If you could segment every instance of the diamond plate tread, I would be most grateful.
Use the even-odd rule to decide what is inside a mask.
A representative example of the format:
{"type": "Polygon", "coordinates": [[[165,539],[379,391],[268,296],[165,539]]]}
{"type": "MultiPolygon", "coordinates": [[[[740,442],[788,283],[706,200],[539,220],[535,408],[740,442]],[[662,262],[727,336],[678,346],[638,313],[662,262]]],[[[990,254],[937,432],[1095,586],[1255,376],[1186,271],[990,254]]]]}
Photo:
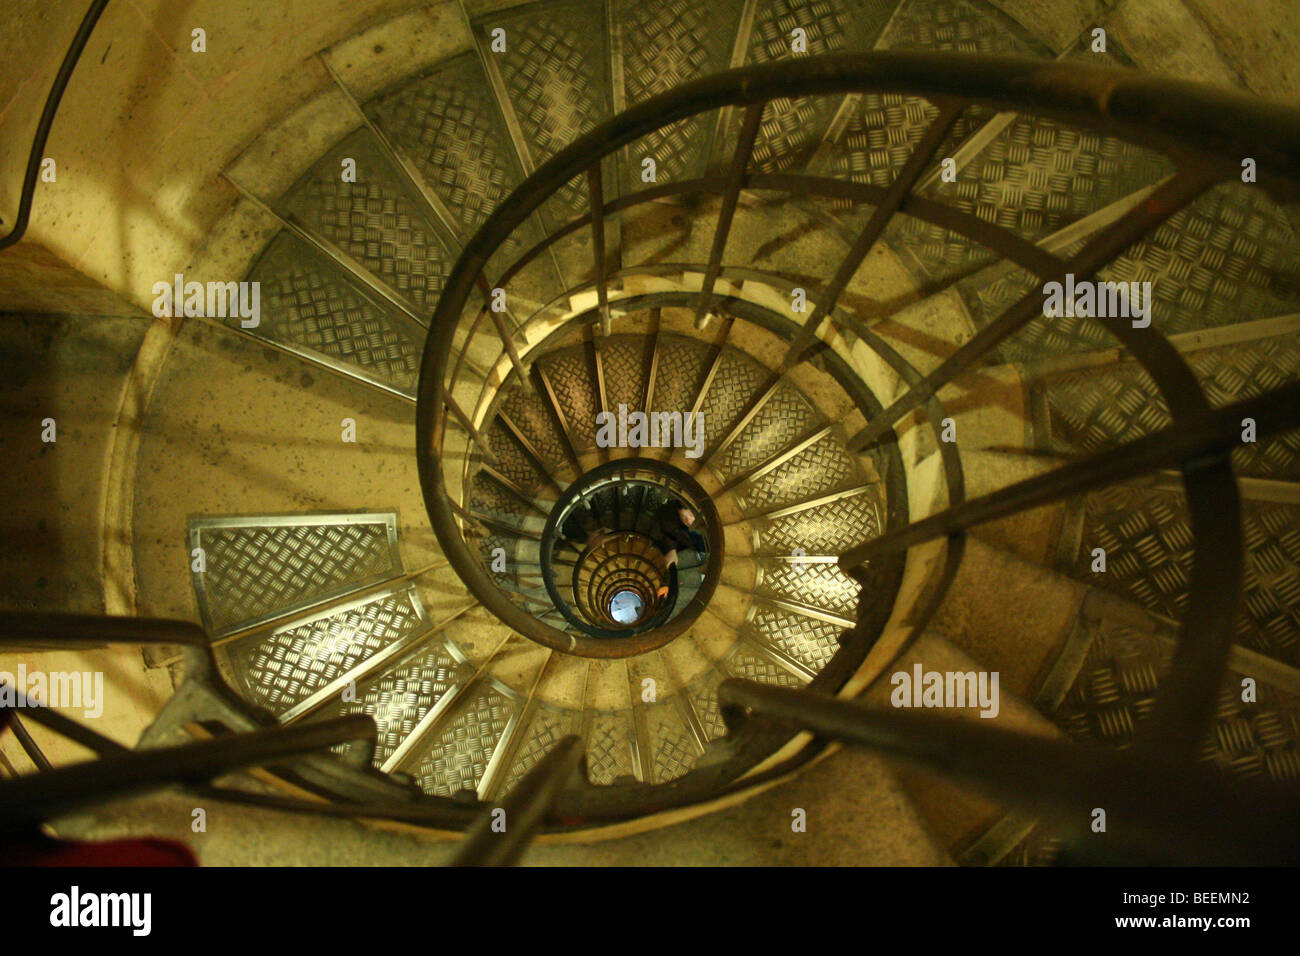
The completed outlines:
{"type": "Polygon", "coordinates": [[[629,411],[643,410],[645,391],[645,337],[628,335],[601,339],[599,346],[607,403],[610,410],[617,412],[620,403],[627,405],[629,411]]]}
{"type": "Polygon", "coordinates": [[[268,616],[303,606],[400,572],[389,543],[389,523],[383,518],[365,522],[332,523],[328,516],[321,516],[319,524],[273,524],[274,518],[235,527],[209,526],[201,520],[191,523],[191,534],[198,532],[206,563],[202,591],[208,619],[215,634],[228,632],[268,616]]]}
{"type": "MultiPolygon", "coordinates": [[[[896,6],[898,0],[761,0],[757,6],[748,54],[749,64],[762,64],[787,59],[867,49],[874,41],[896,6]],[[795,28],[804,29],[807,41],[807,54],[794,54],[791,49],[792,33],[795,28]]],[[[840,104],[842,97],[822,96],[772,100],[767,106],[754,147],[751,163],[766,173],[803,166],[821,142],[825,130],[840,104]]]]}
{"type": "MultiPolygon", "coordinates": [[[[684,413],[692,409],[696,396],[696,390],[705,372],[709,356],[709,348],[705,343],[680,336],[663,334],[659,339],[657,368],[652,403],[656,411],[680,411],[684,413]]],[[[712,424],[706,421],[706,434],[711,432],[712,424]]]]}
{"type": "Polygon", "coordinates": [[[366,103],[366,112],[378,121],[401,150],[414,161],[427,184],[456,216],[461,237],[470,237],[521,180],[507,134],[476,56],[469,52],[366,103]]]}
{"type": "MultiPolygon", "coordinates": [[[[1083,540],[1072,571],[1079,578],[1125,594],[1150,611],[1181,621],[1189,600],[1188,585],[1193,554],[1193,538],[1183,493],[1123,484],[1086,495],[1083,540]],[[1106,548],[1107,570],[1103,575],[1091,573],[1091,550],[1096,547],[1106,548]]],[[[1294,666],[1300,663],[1300,513],[1294,506],[1248,501],[1242,503],[1244,562],[1243,594],[1233,639],[1241,645],[1294,666]]]]}
{"type": "MultiPolygon", "coordinates": [[[[1133,362],[1114,366],[1063,374],[1034,386],[1049,413],[1050,451],[1070,455],[1091,453],[1135,439],[1172,424],[1165,403],[1147,373],[1133,362]]],[[[1197,351],[1185,357],[1212,405],[1218,408],[1300,379],[1300,336],[1288,335],[1197,351]]],[[[1242,445],[1233,452],[1236,473],[1259,478],[1300,481],[1300,434],[1290,431],[1242,445]]]]}
{"type": "Polygon", "coordinates": [[[622,777],[635,778],[632,747],[635,736],[631,709],[614,712],[598,711],[592,715],[587,745],[588,779],[594,785],[611,785],[622,777]]]}
{"type": "Polygon", "coordinates": [[[516,549],[519,541],[500,534],[482,534],[482,537],[473,537],[471,543],[476,540],[479,558],[484,567],[491,569],[494,549],[501,548],[506,555],[507,565],[507,575],[512,577],[517,575],[516,549]]]}
{"type": "Polygon", "coordinates": [[[514,755],[500,792],[507,793],[530,770],[566,736],[574,732],[579,720],[578,714],[574,711],[544,704],[537,707],[523,734],[522,740],[514,755]]]}
{"type": "Polygon", "coordinates": [[[776,468],[740,486],[735,492],[743,512],[777,509],[861,484],[862,467],[835,435],[827,435],[776,468]]]}
{"type": "Polygon", "coordinates": [[[791,601],[851,619],[856,619],[861,586],[833,563],[808,563],[800,566],[788,561],[781,561],[768,558],[759,560],[760,576],[755,588],[755,592],[768,596],[791,601]]]}
{"type": "MultiPolygon", "coordinates": [[[[713,0],[707,5],[687,0],[658,0],[654,4],[636,0],[617,0],[615,18],[621,29],[626,103],[630,106],[707,75],[727,69],[743,5],[742,0],[713,0]]],[[[711,131],[711,116],[691,117],[647,134],[629,146],[634,184],[639,187],[640,159],[649,155],[656,160],[658,182],[679,181],[701,175],[707,160],[705,150],[711,131]]]]}
{"type": "MultiPolygon", "coordinates": [[[[1025,36],[1015,23],[988,4],[961,0],[904,0],[879,43],[882,48],[940,50],[979,54],[1051,57],[1050,50],[1025,36]]],[[[832,156],[832,171],[883,186],[892,182],[897,169],[937,112],[930,103],[910,98],[864,96],[858,111],[832,156]],[[907,124],[896,130],[881,124],[898,119],[907,124]]],[[[884,241],[901,254],[922,280],[940,281],[995,260],[992,253],[972,240],[909,216],[895,216],[884,233],[884,241]]],[[[989,109],[973,105],[964,111],[936,153],[936,161],[951,155],[995,113],[989,109]]]]}
{"type": "Polygon", "coordinates": [[[988,3],[971,0],[903,0],[880,43],[882,48],[940,50],[971,54],[1052,57],[1051,51],[1039,42],[1028,37],[1016,23],[988,3]]]}
{"type": "Polygon", "coordinates": [[[942,284],[994,263],[999,258],[992,250],[958,233],[906,214],[899,214],[891,218],[883,233],[883,239],[901,258],[923,287],[928,284],[942,284]]]}
{"type": "Polygon", "coordinates": [[[747,404],[766,379],[769,372],[755,361],[737,350],[729,347],[723,351],[717,370],[701,405],[704,421],[706,454],[711,454],[713,447],[727,435],[738,422],[747,404]]]}
{"type": "Polygon", "coordinates": [[[501,474],[527,493],[534,493],[545,483],[545,477],[528,458],[517,440],[499,419],[494,419],[483,434],[488,446],[497,460],[496,470],[501,474]]]}
{"type": "Polygon", "coordinates": [[[685,692],[707,737],[711,741],[726,736],[727,728],[721,715],[718,688],[725,675],[719,671],[711,668],[688,685],[685,692]]]}
{"type": "MultiPolygon", "coordinates": [[[[1284,212],[1253,186],[1226,182],[1212,189],[1166,221],[1097,274],[1099,279],[1110,281],[1151,281],[1151,327],[1167,336],[1300,311],[1300,240],[1284,212]]],[[[1034,321],[1001,346],[1004,361],[1030,361],[1067,352],[1111,348],[1115,341],[1097,320],[1084,317],[1059,317],[1050,321],[1034,321]]],[[[963,290],[977,321],[988,321],[1042,282],[1020,276],[1017,281],[1000,280],[996,289],[979,287],[963,290]]]]}
{"type": "Polygon", "coordinates": [[[675,697],[669,696],[654,703],[642,705],[651,755],[651,782],[658,785],[683,776],[694,768],[700,756],[696,748],[688,726],[679,709],[675,697]]]}
{"type": "MultiPolygon", "coordinates": [[[[538,165],[610,116],[608,62],[605,42],[606,32],[603,5],[595,0],[553,1],[504,18],[491,17],[483,24],[488,31],[500,27],[506,29],[508,53],[496,55],[506,90],[534,160],[538,165]]],[[[584,188],[571,184],[562,190],[562,204],[576,215],[585,212],[587,199],[584,188]]]]}
{"type": "Polygon", "coordinates": [[[737,642],[723,660],[722,665],[730,677],[736,677],[772,686],[792,688],[800,688],[807,682],[766,657],[737,642]]]}
{"type": "Polygon", "coordinates": [[[807,554],[816,555],[841,554],[853,547],[880,534],[879,507],[874,489],[774,519],[762,519],[755,522],[759,553],[790,555],[796,547],[807,554]]]}
{"type": "Polygon", "coordinates": [[[715,471],[729,479],[771,460],[809,433],[824,425],[825,419],[799,389],[784,381],[761,405],[744,429],[719,457],[713,467],[715,471]]]}
{"type": "Polygon", "coordinates": [[[922,98],[896,93],[863,93],[843,132],[833,145],[829,154],[829,173],[832,177],[866,183],[884,188],[890,185],[927,129],[938,115],[938,108],[922,98]]]}
{"type": "Polygon", "coordinates": [[[1174,172],[1174,165],[1159,153],[1090,131],[1068,128],[1042,117],[1020,115],[960,171],[956,183],[935,182],[925,195],[983,219],[1030,241],[1038,240],[1174,172]]]}
{"type": "Polygon", "coordinates": [[[770,605],[759,604],[744,628],[744,632],[753,643],[771,647],[798,661],[815,673],[820,672],[839,650],[839,640],[843,627],[770,605]]]}
{"type": "MultiPolygon", "coordinates": [[[[318,355],[346,370],[351,367],[360,377],[387,385],[406,395],[414,396],[423,344],[416,327],[391,315],[343,278],[338,268],[287,232],[281,232],[270,242],[249,273],[249,280],[261,284],[261,322],[252,335],[290,348],[318,355]]],[[[225,323],[237,328],[239,320],[232,317],[225,323]]]]}
{"type": "Polygon", "coordinates": [[[542,459],[554,471],[568,467],[568,458],[562,442],[563,438],[542,399],[533,390],[519,387],[510,390],[502,400],[500,408],[529,441],[542,459]]]}
{"type": "Polygon", "coordinates": [[[428,314],[432,312],[452,262],[438,240],[434,228],[415,201],[403,189],[400,172],[393,168],[368,129],[361,128],[345,137],[321,157],[282,197],[282,204],[312,230],[342,249],[379,279],[428,314]],[[341,161],[347,157],[356,161],[356,182],[343,182],[341,161]]]}
{"type": "MultiPolygon", "coordinates": [[[[1112,624],[1097,629],[1082,670],[1053,718],[1070,735],[1122,749],[1132,745],[1135,731],[1153,710],[1158,686],[1168,671],[1173,648],[1145,632],[1112,624]]],[[[1241,674],[1229,670],[1221,686],[1211,730],[1200,749],[1200,759],[1242,776],[1266,776],[1291,783],[1300,780],[1300,699],[1259,682],[1255,704],[1241,701],[1241,674]]]]}
{"type": "Polygon", "coordinates": [[[378,733],[373,765],[379,767],[391,756],[451,687],[465,676],[465,665],[458,659],[444,640],[422,649],[387,668],[379,675],[358,686],[355,701],[343,703],[331,716],[341,717],[356,714],[365,714],[375,720],[378,733]]]}
{"type": "Polygon", "coordinates": [[[495,481],[478,472],[473,478],[470,497],[470,509],[475,512],[500,521],[512,526],[521,526],[525,517],[541,517],[495,481]]]}
{"type": "Polygon", "coordinates": [[[413,588],[393,594],[384,594],[302,622],[286,624],[265,637],[256,634],[234,643],[229,651],[229,665],[253,702],[276,714],[283,713],[394,642],[425,626],[413,588]]]}
{"type": "Polygon", "coordinates": [[[596,425],[595,420],[600,404],[588,359],[582,345],[551,353],[538,360],[552,386],[570,430],[570,436],[577,449],[591,448],[596,446],[596,425]]]}
{"type": "Polygon", "coordinates": [[[502,692],[496,686],[485,684],[452,707],[452,712],[439,722],[420,747],[423,753],[413,774],[427,793],[449,797],[463,790],[475,790],[481,781],[498,743],[518,708],[518,701],[502,692]]]}

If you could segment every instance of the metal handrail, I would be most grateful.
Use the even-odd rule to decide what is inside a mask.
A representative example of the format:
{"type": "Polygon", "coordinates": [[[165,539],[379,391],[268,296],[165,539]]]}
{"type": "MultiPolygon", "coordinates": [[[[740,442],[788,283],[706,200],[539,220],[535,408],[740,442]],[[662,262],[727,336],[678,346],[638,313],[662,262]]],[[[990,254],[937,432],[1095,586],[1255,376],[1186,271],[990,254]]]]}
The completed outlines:
{"type": "Polygon", "coordinates": [[[466,835],[465,840],[451,864],[456,867],[479,866],[509,866],[516,862],[556,806],[564,789],[585,775],[582,770],[585,759],[581,736],[570,735],[563,738],[524,776],[498,805],[487,808],[466,835]]]}
{"type": "MultiPolygon", "coordinates": [[[[452,336],[471,292],[486,280],[484,270],[493,252],[553,192],[598,164],[603,157],[652,130],[707,109],[735,105],[757,106],[780,96],[855,92],[868,89],[900,91],[941,98],[947,103],[934,125],[934,131],[951,123],[956,102],[1032,109],[1050,115],[1055,112],[1144,140],[1186,137],[1161,121],[1134,123],[1135,104],[1164,100],[1173,92],[1223,105],[1226,99],[1249,115],[1268,114],[1245,132],[1224,122],[1222,111],[1197,123],[1199,144],[1181,144],[1179,155],[1198,151],[1208,180],[1226,174],[1227,165],[1202,146],[1232,142],[1262,156],[1292,158],[1300,151],[1285,117],[1280,121],[1256,101],[1172,81],[1155,81],[1132,72],[999,58],[962,58],[945,55],[888,53],[817,58],[773,67],[753,67],[720,74],[683,87],[626,111],[571,145],[532,174],[488,220],[466,246],[445,287],[426,342],[417,415],[421,479],[436,533],[461,577],[492,612],[533,638],[549,633],[528,614],[506,608],[507,600],[480,569],[471,568],[471,557],[450,519],[438,458],[447,420],[431,389],[442,390],[452,336]]],[[[727,181],[726,195],[744,185],[744,138],[727,181]]],[[[1283,181],[1271,169],[1260,179],[1278,188],[1283,181]]],[[[927,138],[926,149],[937,146],[938,135],[927,138]]],[[[1106,242],[1098,243],[1094,256],[1104,255],[1106,242]]],[[[893,200],[899,208],[906,198],[900,191],[893,200]]],[[[712,293],[707,278],[701,303],[712,293]]],[[[710,273],[716,275],[715,255],[711,255],[710,273]]],[[[714,252],[724,237],[720,227],[714,252]]]]}
{"type": "MultiPolygon", "coordinates": [[[[1043,278],[1089,277],[1215,184],[1236,177],[1241,155],[1256,158],[1259,185],[1281,201],[1300,197],[1300,111],[1234,93],[1118,69],[1002,58],[892,52],[814,58],[730,71],[685,86],[633,107],[568,146],[527,178],[469,240],[445,285],[425,343],[417,403],[417,454],[426,506],[446,556],[473,593],[506,623],[541,642],[529,617],[504,606],[456,533],[440,460],[447,419],[439,401],[462,308],[497,248],[560,187],[599,168],[601,160],[648,133],[711,109],[745,107],[732,161],[722,176],[696,182],[724,197],[702,289],[695,299],[697,327],[707,321],[736,198],[742,189],[818,183],[820,193],[867,194],[870,188],[820,177],[766,175],[748,171],[748,159],[767,101],[784,98],[867,92],[896,92],[926,97],[940,105],[939,114],[915,149],[899,185],[874,192],[888,212],[873,217],[831,281],[814,317],[835,320],[836,299],[893,214],[918,212],[963,222],[971,237],[1043,278]],[[1179,171],[1140,204],[1088,240],[1068,259],[1046,253],[1007,231],[911,194],[911,187],[961,110],[972,105],[1047,116],[1162,150],[1175,159],[1179,171]]],[[[1196,548],[1187,623],[1176,648],[1173,676],[1161,690],[1155,716],[1139,737],[1143,749],[1159,740],[1173,752],[1188,756],[1212,714],[1214,686],[1223,671],[1241,580],[1239,499],[1229,463],[1221,456],[1176,459],[1183,468],[1196,548]]],[[[908,412],[933,401],[940,388],[973,366],[1042,311],[1033,292],[988,325],[857,434],[851,447],[868,449],[908,412]]],[[[1100,319],[1151,376],[1179,428],[1197,432],[1208,424],[1209,404],[1182,356],[1156,330],[1135,330],[1120,321],[1100,319]]],[[[681,186],[657,187],[607,202],[592,175],[592,212],[563,226],[568,233],[589,223],[599,244],[601,220],[612,212],[630,210],[654,192],[667,195],[681,186]]],[[[919,532],[890,532],[866,547],[902,551],[919,532]]],[[[782,367],[802,357],[817,332],[812,321],[793,342],[782,367]]],[[[1072,483],[1048,478],[1040,484],[1043,501],[1070,495],[1072,483]]],[[[599,270],[595,284],[602,323],[608,315],[607,277],[599,270]]],[[[937,530],[963,504],[957,499],[949,513],[925,519],[937,530]]],[[[962,527],[954,523],[943,534],[960,547],[962,527]]],[[[1146,458],[1119,470],[1129,473],[1151,470],[1146,458]]],[[[559,237],[552,233],[525,255],[535,255],[559,237]]],[[[1270,409],[1285,395],[1263,399],[1270,409]]]]}
{"type": "MultiPolygon", "coordinates": [[[[600,657],[625,656],[646,652],[662,646],[686,629],[704,609],[716,588],[717,575],[706,577],[703,587],[684,608],[673,609],[677,598],[676,575],[671,582],[669,599],[664,608],[648,623],[631,629],[597,628],[577,618],[564,600],[557,585],[553,563],[553,550],[562,524],[583,497],[617,479],[634,479],[641,475],[671,480],[675,489],[700,515],[703,526],[713,529],[722,527],[720,518],[711,499],[694,479],[665,463],[651,459],[631,458],[608,462],[590,470],[581,481],[571,485],[553,507],[542,534],[539,556],[544,586],[557,609],[581,634],[567,635],[563,642],[550,643],[544,634],[540,641],[558,649],[583,656],[600,657]],[[620,638],[615,643],[607,638],[620,638]]],[[[711,541],[716,564],[722,561],[724,544],[719,535],[711,541]]]]}
{"type": "Polygon", "coordinates": [[[109,0],[93,0],[69,46],[47,96],[37,127],[25,172],[15,223],[10,231],[0,238],[0,252],[16,244],[24,237],[29,223],[36,185],[45,151],[45,147],[62,98],[76,66],[109,0]]]}
{"type": "Polygon", "coordinates": [[[875,709],[808,691],[766,686],[730,678],[719,689],[723,718],[732,732],[755,720],[766,719],[832,739],[860,745],[959,780],[1006,805],[1023,809],[1068,836],[1079,859],[1157,864],[1294,865],[1300,858],[1300,786],[1237,778],[1175,753],[1104,749],[1100,746],[1065,742],[984,725],[982,721],[895,710],[875,709]],[[1125,824],[1107,830],[1102,840],[1088,830],[1096,807],[1125,824]]]}

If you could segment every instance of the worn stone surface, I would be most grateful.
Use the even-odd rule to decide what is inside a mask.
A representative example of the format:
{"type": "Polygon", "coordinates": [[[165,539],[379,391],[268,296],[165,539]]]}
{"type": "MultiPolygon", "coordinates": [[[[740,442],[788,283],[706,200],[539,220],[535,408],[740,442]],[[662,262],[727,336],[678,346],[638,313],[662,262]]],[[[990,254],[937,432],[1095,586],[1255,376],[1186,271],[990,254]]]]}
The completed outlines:
{"type": "MultiPolygon", "coordinates": [[[[889,768],[880,759],[860,751],[844,751],[831,756],[794,779],[736,806],[660,830],[587,844],[539,842],[529,849],[523,864],[547,866],[590,866],[943,865],[949,860],[922,825],[889,768]],[[807,833],[792,832],[792,810],[807,810],[807,833]]],[[[165,794],[103,807],[63,823],[60,833],[98,839],[147,834],[187,842],[205,865],[349,865],[426,866],[446,863],[455,851],[454,842],[434,841],[356,824],[208,803],[207,833],[194,834],[189,827],[195,799],[165,794]]]]}

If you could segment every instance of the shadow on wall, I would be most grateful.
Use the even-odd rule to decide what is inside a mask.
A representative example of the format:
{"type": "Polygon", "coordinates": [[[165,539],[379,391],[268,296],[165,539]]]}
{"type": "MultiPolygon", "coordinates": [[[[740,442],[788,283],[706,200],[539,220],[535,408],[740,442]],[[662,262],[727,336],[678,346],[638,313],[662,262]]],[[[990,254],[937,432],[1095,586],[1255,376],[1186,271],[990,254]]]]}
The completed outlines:
{"type": "Polygon", "coordinates": [[[149,322],[146,318],[2,314],[0,324],[0,476],[0,606],[13,609],[104,613],[104,599],[100,568],[103,485],[121,392],[149,322]]]}

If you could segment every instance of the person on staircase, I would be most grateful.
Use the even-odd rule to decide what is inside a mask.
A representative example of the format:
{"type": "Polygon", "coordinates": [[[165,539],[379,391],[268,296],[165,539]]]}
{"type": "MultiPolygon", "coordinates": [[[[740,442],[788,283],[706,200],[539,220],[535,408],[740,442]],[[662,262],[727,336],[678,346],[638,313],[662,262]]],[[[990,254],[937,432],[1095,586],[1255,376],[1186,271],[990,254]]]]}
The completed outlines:
{"type": "MultiPolygon", "coordinates": [[[[678,549],[690,549],[696,552],[699,563],[703,563],[709,549],[704,535],[692,527],[697,519],[694,511],[679,500],[673,499],[664,503],[657,511],[652,537],[657,548],[664,554],[667,568],[672,569],[678,564],[678,549]]],[[[667,592],[667,587],[661,587],[657,596],[664,597],[667,592]]]]}
{"type": "Polygon", "coordinates": [[[596,521],[591,509],[584,505],[580,505],[566,518],[561,527],[561,533],[564,539],[585,550],[597,545],[613,532],[602,526],[596,521]]]}

